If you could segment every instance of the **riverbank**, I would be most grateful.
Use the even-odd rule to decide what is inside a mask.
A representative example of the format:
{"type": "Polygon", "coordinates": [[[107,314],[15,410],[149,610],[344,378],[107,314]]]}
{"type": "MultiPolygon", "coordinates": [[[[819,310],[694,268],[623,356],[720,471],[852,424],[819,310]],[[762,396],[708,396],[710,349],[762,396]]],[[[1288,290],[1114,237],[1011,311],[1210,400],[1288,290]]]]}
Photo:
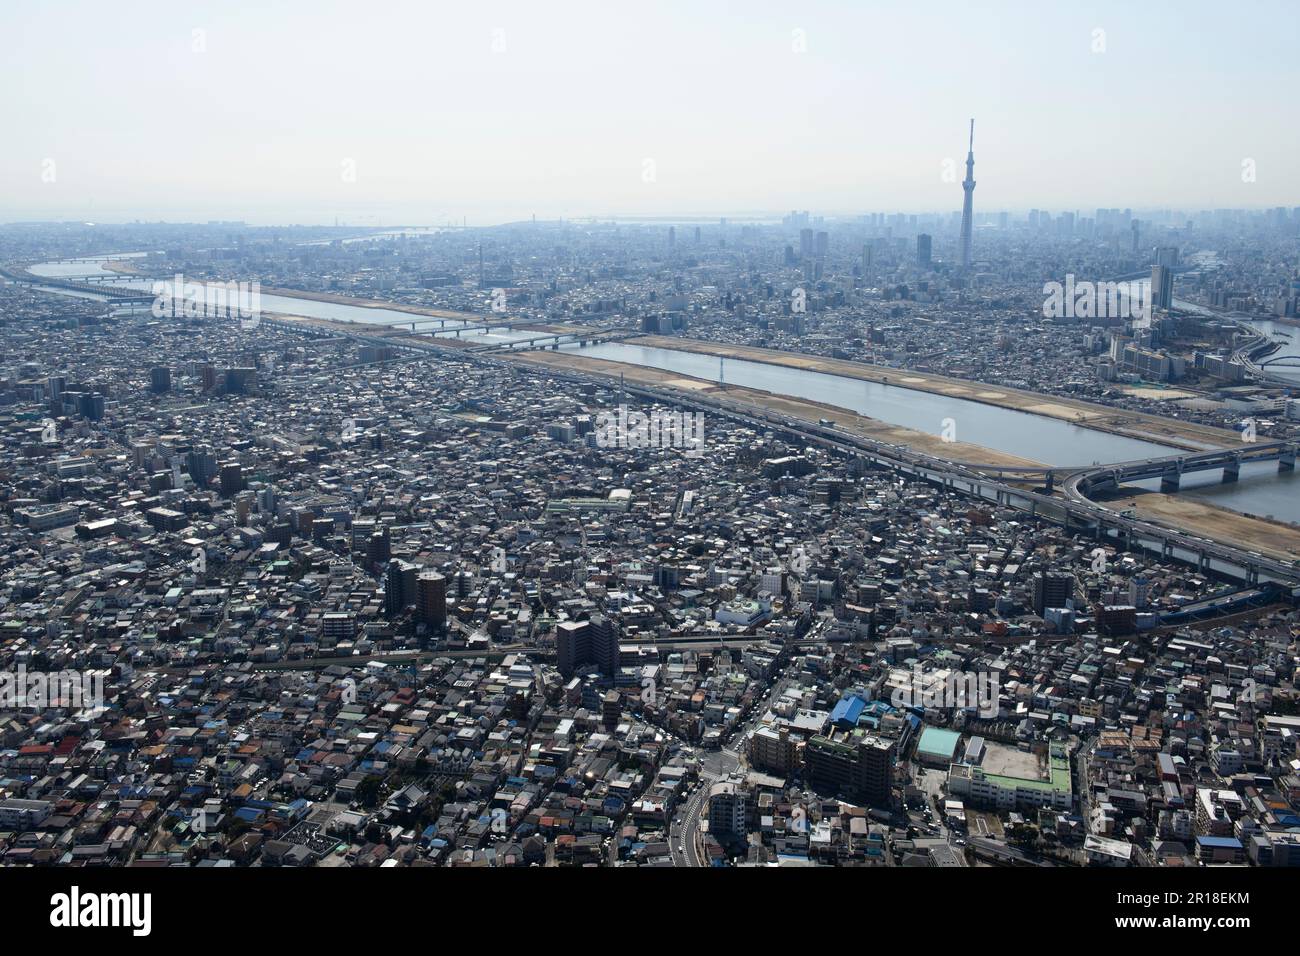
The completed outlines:
{"type": "Polygon", "coordinates": [[[1240,436],[1230,431],[1072,399],[999,386],[994,386],[933,374],[805,354],[663,336],[641,336],[622,343],[711,355],[807,370],[922,391],[1049,417],[1092,429],[1139,440],[1150,441],[1192,451],[1237,446],[1240,436]]]}
{"type": "Polygon", "coordinates": [[[1246,515],[1184,495],[1168,495],[1160,492],[1128,488],[1122,494],[1100,497],[1097,501],[1114,510],[1134,509],[1136,516],[1228,544],[1245,551],[1252,551],[1284,561],[1300,560],[1300,527],[1259,517],[1246,515]]]}
{"type": "MultiPolygon", "coordinates": [[[[349,320],[320,318],[282,313],[263,312],[278,320],[301,323],[321,330],[349,334],[364,334],[378,338],[390,337],[405,344],[427,340],[429,332],[438,330],[419,330],[414,340],[404,327],[378,323],[374,324],[349,320]]],[[[549,323],[514,325],[511,331],[543,334],[565,334],[585,331],[584,327],[549,323]]],[[[435,337],[438,346],[453,348],[464,348],[484,344],[475,332],[459,337],[455,336],[453,328],[435,337]]],[[[482,316],[477,316],[475,321],[482,325],[482,316]]]]}
{"type": "MultiPolygon", "coordinates": [[[[259,293],[367,309],[378,309],[434,318],[453,320],[476,324],[481,324],[490,317],[477,313],[418,306],[397,302],[357,297],[337,293],[313,291],[269,286],[259,286],[259,293]]],[[[139,270],[128,260],[103,261],[102,266],[103,270],[128,275],[140,275],[139,270]]],[[[220,282],[221,280],[209,278],[194,280],[201,282],[220,282]]]]}
{"type": "Polygon", "coordinates": [[[1037,465],[1041,463],[964,442],[945,442],[938,436],[889,424],[831,404],[779,395],[761,390],[729,385],[723,389],[717,383],[664,370],[587,357],[575,352],[536,351],[513,353],[501,353],[501,357],[517,362],[569,370],[578,369],[617,380],[621,375],[628,382],[679,389],[717,396],[809,421],[832,416],[837,429],[885,443],[908,446],[916,451],[953,461],[998,465],[1006,467],[1037,465]]]}
{"type": "MultiPolygon", "coordinates": [[[[1300,318],[1288,316],[1266,315],[1234,312],[1230,313],[1218,311],[1218,315],[1222,318],[1240,323],[1246,323],[1266,321],[1282,325],[1300,328],[1300,318]]],[[[1200,308],[1209,308],[1204,306],[1200,308]]]]}
{"type": "Polygon", "coordinates": [[[274,287],[262,286],[259,291],[264,294],[370,309],[379,309],[435,318],[441,318],[477,324],[481,324],[492,317],[477,313],[417,306],[389,301],[368,299],[327,292],[320,292],[274,287]]]}
{"type": "MultiPolygon", "coordinates": [[[[1116,511],[1132,508],[1141,518],[1187,533],[1203,535],[1247,551],[1255,551],[1287,562],[1300,558],[1300,527],[1241,513],[1184,495],[1180,496],[1126,489],[1126,493],[1105,504],[1116,511]]],[[[907,446],[925,453],[957,462],[1002,466],[1042,464],[968,443],[947,443],[937,436],[885,423],[832,404],[772,394],[761,390],[731,385],[725,388],[726,397],[808,420],[829,416],[835,420],[837,428],[883,442],[907,446]]],[[[676,372],[586,356],[571,352],[521,353],[512,359],[561,368],[578,369],[614,377],[622,374],[626,380],[718,395],[718,382],[684,375],[676,372]]],[[[677,342],[659,337],[643,337],[631,340],[631,344],[664,347],[677,342]]],[[[1030,405],[1012,404],[1005,407],[1042,414],[1040,402],[1030,405]]],[[[815,361],[806,367],[814,371],[838,372],[835,368],[819,368],[815,361]]],[[[881,376],[882,384],[894,384],[897,378],[881,376]]],[[[1079,420],[1095,428],[1096,417],[1079,420]]]]}

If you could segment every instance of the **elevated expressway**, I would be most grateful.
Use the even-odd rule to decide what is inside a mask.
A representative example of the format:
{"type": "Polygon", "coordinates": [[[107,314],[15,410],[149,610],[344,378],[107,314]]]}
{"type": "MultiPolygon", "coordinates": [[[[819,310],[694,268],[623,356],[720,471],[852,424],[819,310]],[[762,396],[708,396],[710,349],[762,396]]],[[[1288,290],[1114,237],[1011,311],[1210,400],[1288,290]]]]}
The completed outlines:
{"type": "Polygon", "coordinates": [[[1075,491],[1084,495],[1115,491],[1123,484],[1160,477],[1162,492],[1177,492],[1182,474],[1222,469],[1224,483],[1237,481],[1242,463],[1278,460],[1278,471],[1294,471],[1298,444],[1294,441],[1243,442],[1239,448],[1225,448],[1115,463],[1071,466],[1020,466],[972,465],[984,474],[1018,478],[1026,480],[1040,476],[1048,492],[1054,490],[1058,477],[1063,481],[1068,495],[1075,491]]]}
{"type": "MultiPolygon", "coordinates": [[[[154,302],[157,297],[151,292],[144,292],[138,289],[117,288],[110,285],[106,288],[104,283],[93,283],[85,281],[84,277],[69,279],[57,277],[40,277],[21,271],[0,267],[0,275],[16,285],[34,288],[45,287],[101,298],[115,304],[148,304],[154,302]]],[[[146,281],[143,276],[128,276],[132,281],[146,281]]]]}
{"type": "MultiPolygon", "coordinates": [[[[1143,549],[1168,558],[1194,564],[1201,570],[1238,578],[1252,586],[1266,580],[1300,587],[1300,562],[1285,562],[1114,511],[1087,498],[1081,489],[1085,480],[1103,472],[1108,480],[1116,477],[1116,466],[1089,466],[1071,474],[1063,486],[1064,496],[1015,486],[971,466],[915,452],[905,446],[890,445],[724,399],[716,401],[715,409],[752,425],[774,427],[811,444],[861,458],[955,491],[1057,523],[1070,531],[1090,533],[1100,541],[1110,540],[1128,550],[1143,549]]],[[[1137,462],[1119,467],[1118,474],[1132,474],[1137,481],[1155,467],[1154,477],[1170,474],[1171,463],[1190,458],[1190,463],[1172,464],[1175,473],[1226,466],[1222,456],[1232,456],[1236,467],[1243,460],[1279,460],[1281,467],[1294,467],[1295,443],[1260,443],[1253,456],[1243,452],[1217,452],[1137,462]]],[[[668,398],[659,390],[627,386],[627,390],[660,401],[676,401],[680,404],[715,404],[710,398],[696,395],[668,398]]]]}

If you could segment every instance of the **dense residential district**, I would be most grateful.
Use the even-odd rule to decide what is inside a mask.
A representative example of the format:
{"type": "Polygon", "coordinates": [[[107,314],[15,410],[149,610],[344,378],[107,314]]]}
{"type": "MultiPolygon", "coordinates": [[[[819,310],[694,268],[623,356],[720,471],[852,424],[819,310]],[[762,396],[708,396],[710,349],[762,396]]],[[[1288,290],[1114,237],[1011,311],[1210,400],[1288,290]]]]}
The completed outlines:
{"type": "MultiPolygon", "coordinates": [[[[882,368],[913,409],[928,375],[983,400],[1037,395],[1013,414],[1099,437],[1202,451],[1249,424],[1251,441],[1284,442],[1298,435],[1284,356],[1296,334],[1298,210],[1135,215],[1126,210],[979,217],[971,268],[958,270],[956,217],[872,216],[826,222],[799,212],[772,223],[542,223],[381,233],[340,227],[10,225],[0,238],[0,786],[0,861],[9,866],[1291,866],[1300,864],[1300,716],[1296,716],[1297,581],[1253,566],[1240,581],[1216,560],[1076,526],[816,436],[842,432],[978,464],[1095,462],[1097,454],[1034,455],[973,434],[963,411],[919,423],[742,378],[749,365],[800,355],[823,374],[882,368]],[[1044,282],[1150,275],[1151,316],[1044,310],[1044,282]],[[260,283],[260,312],[159,308],[158,282],[260,283]],[[611,358],[636,344],[703,356],[709,372],[611,358]],[[1084,411],[1069,425],[1050,417],[1071,401],[1084,411]]],[[[1113,507],[1290,567],[1298,518],[1276,507],[1179,493],[1139,488],[1113,507]]],[[[1283,450],[1234,495],[1274,482],[1295,502],[1283,450]]],[[[1060,497],[1040,473],[1016,486],[1060,497]]]]}

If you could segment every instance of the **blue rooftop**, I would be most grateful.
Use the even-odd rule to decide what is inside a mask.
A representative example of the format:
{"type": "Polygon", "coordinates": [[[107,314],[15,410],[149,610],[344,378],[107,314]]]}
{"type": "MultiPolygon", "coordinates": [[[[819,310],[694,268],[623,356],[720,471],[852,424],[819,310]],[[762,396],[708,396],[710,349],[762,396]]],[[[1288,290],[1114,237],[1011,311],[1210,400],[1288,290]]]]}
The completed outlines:
{"type": "Polygon", "coordinates": [[[1242,848],[1241,841],[1234,837],[1200,836],[1197,839],[1198,844],[1206,847],[1239,849],[1242,848]]]}
{"type": "Polygon", "coordinates": [[[832,724],[849,729],[856,727],[861,716],[866,706],[866,702],[856,695],[846,695],[834,706],[829,718],[832,724]]]}

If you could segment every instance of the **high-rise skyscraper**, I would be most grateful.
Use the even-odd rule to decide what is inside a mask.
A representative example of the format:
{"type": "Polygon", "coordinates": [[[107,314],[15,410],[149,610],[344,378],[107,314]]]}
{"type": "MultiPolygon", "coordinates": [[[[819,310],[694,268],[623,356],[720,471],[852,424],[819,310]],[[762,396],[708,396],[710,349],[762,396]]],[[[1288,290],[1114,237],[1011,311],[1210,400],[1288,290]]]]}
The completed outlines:
{"type": "Polygon", "coordinates": [[[1172,269],[1178,268],[1179,250],[1177,246],[1157,246],[1153,251],[1153,263],[1159,265],[1172,269]]]}
{"type": "Polygon", "coordinates": [[[191,478],[199,488],[206,488],[211,479],[218,473],[218,464],[217,457],[209,447],[201,444],[187,453],[187,470],[191,478]]]}
{"type": "Polygon", "coordinates": [[[927,269],[931,266],[932,246],[932,240],[930,235],[923,233],[918,235],[916,242],[917,262],[918,268],[927,269]]]}
{"type": "Polygon", "coordinates": [[[964,195],[963,211],[960,236],[961,246],[961,267],[963,271],[969,269],[971,258],[972,221],[973,213],[973,192],[976,184],[973,175],[974,162],[973,151],[973,131],[974,121],[972,117],[970,124],[970,141],[966,165],[966,177],[962,184],[964,195]]]}
{"type": "Polygon", "coordinates": [[[1152,307],[1166,310],[1171,308],[1173,299],[1174,272],[1172,268],[1162,265],[1153,265],[1151,279],[1151,303],[1152,307]]]}
{"type": "Polygon", "coordinates": [[[103,395],[96,392],[83,392],[78,399],[78,411],[84,417],[93,421],[99,421],[103,419],[105,410],[105,400],[103,395]]]}

